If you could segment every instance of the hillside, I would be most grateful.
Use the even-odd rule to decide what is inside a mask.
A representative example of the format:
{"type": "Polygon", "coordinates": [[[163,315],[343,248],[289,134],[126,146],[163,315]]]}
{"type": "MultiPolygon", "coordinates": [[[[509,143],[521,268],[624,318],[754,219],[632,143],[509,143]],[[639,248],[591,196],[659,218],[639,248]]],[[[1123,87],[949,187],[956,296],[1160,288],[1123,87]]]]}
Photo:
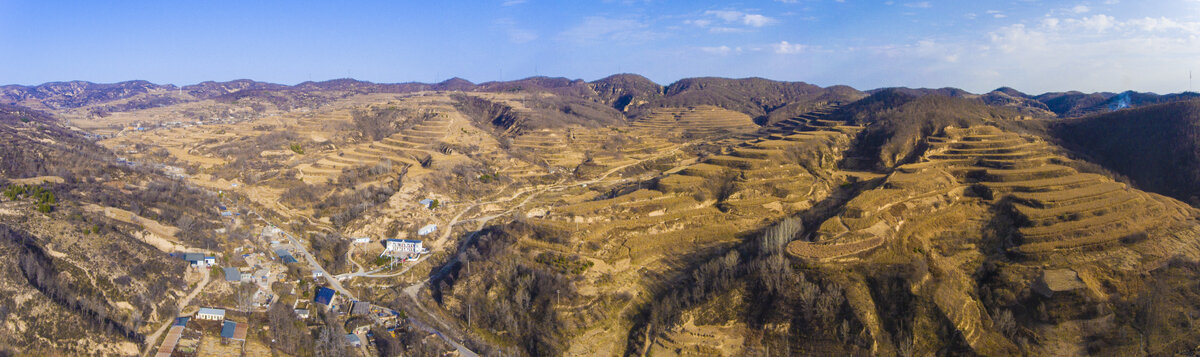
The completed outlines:
{"type": "Polygon", "coordinates": [[[188,270],[184,261],[167,255],[177,250],[218,245],[211,232],[221,225],[210,211],[200,208],[215,206],[216,196],[187,186],[150,166],[119,164],[116,157],[80,134],[65,128],[49,114],[19,107],[1,106],[0,111],[0,135],[3,139],[0,184],[6,196],[0,198],[0,256],[4,267],[0,277],[0,314],[6,322],[0,335],[0,345],[19,350],[3,352],[66,354],[100,353],[118,355],[137,354],[159,322],[174,318],[189,284],[201,278],[188,270]]]}
{"type": "Polygon", "coordinates": [[[1140,188],[1177,198],[1195,205],[1200,205],[1200,133],[1197,129],[1200,124],[1200,101],[1192,100],[1134,108],[1053,123],[1050,127],[1052,135],[1100,164],[1129,178],[1140,188]]]}
{"type": "Polygon", "coordinates": [[[963,127],[986,123],[1008,122],[1018,118],[1018,114],[1014,111],[999,107],[990,106],[976,99],[966,99],[937,95],[918,96],[907,90],[883,90],[856,102],[842,107],[830,116],[830,120],[841,121],[868,126],[855,143],[855,152],[862,159],[854,165],[875,170],[881,170],[911,161],[926,150],[925,139],[947,126],[963,127]]]}
{"type": "Polygon", "coordinates": [[[1188,354],[1200,341],[1187,316],[1200,316],[1200,294],[1190,282],[1200,275],[1200,212],[1197,205],[1200,102],[1127,92],[1132,107],[1063,119],[1104,104],[1072,93],[1054,105],[1006,86],[980,95],[952,88],[859,90],[762,79],[688,78],[663,87],[639,75],[619,74],[591,82],[553,76],[477,84],[456,78],[439,83],[376,83],[347,79],[284,85],[242,80],[118,93],[117,86],[79,85],[78,93],[21,97],[24,105],[0,104],[0,318],[1,353],[144,355],[148,354],[313,356],[327,352],[375,355],[796,355],[983,355],[1188,354]],[[196,320],[201,307],[225,309],[227,322],[246,327],[242,339],[221,336],[226,322],[196,320]],[[215,267],[194,267],[174,256],[188,251],[215,257],[215,267]],[[351,348],[345,335],[356,334],[365,345],[351,348]],[[78,107],[58,106],[83,97],[78,107]],[[174,327],[174,317],[193,318],[174,327]]]}
{"type": "Polygon", "coordinates": [[[646,104],[663,97],[663,87],[642,76],[634,74],[617,74],[594,81],[590,83],[591,87],[604,102],[623,112],[646,104]]]}
{"type": "Polygon", "coordinates": [[[864,96],[860,92],[844,86],[825,88],[802,82],[780,82],[759,78],[731,79],[706,77],[682,79],[665,87],[663,98],[646,104],[643,108],[668,107],[683,107],[701,105],[712,105],[746,114],[762,123],[769,112],[793,103],[842,102],[851,102],[864,96]]]}

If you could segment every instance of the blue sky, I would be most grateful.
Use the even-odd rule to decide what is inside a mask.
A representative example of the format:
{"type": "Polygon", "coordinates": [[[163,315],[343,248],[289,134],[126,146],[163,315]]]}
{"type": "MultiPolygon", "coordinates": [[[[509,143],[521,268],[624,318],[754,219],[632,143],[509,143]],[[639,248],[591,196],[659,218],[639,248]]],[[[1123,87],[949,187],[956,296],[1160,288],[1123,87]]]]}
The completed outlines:
{"type": "Polygon", "coordinates": [[[953,86],[981,93],[1004,85],[1031,93],[1068,90],[1181,92],[1188,89],[1188,70],[1200,73],[1200,0],[1133,1],[1129,0],[1060,1],[906,1],[802,0],[743,2],[709,1],[551,1],[547,0],[278,2],[240,1],[0,1],[0,83],[31,84],[74,79],[104,82],[143,79],[158,83],[190,84],[206,80],[253,79],[287,84],[347,77],[377,82],[438,81],[455,76],[478,82],[544,75],[594,80],[618,72],[638,73],[664,85],[681,78],[702,76],[749,77],[804,81],[820,85],[846,84],[861,89],[891,86],[930,87],[953,86]]]}

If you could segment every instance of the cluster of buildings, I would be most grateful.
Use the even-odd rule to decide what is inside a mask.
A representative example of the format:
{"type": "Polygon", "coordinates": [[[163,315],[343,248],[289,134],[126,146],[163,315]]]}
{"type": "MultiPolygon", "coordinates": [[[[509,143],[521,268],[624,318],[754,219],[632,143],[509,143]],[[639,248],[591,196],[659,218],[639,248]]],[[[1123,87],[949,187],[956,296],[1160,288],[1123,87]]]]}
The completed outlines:
{"type": "MultiPolygon", "coordinates": [[[[391,332],[399,326],[400,320],[400,313],[390,309],[372,304],[366,301],[354,301],[338,304],[339,296],[336,291],[327,287],[319,287],[312,302],[332,313],[349,315],[345,328],[349,333],[345,337],[348,344],[357,347],[363,343],[362,336],[372,337],[370,331],[371,326],[380,326],[391,332]]],[[[307,318],[311,315],[308,309],[295,309],[296,314],[302,318],[307,318]]]]}

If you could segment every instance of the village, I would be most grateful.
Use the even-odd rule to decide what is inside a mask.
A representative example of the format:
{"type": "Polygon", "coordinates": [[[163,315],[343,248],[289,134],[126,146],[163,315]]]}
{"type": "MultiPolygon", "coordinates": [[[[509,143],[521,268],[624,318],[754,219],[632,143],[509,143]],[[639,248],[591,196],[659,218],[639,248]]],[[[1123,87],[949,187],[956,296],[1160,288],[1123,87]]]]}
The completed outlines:
{"type": "MultiPolygon", "coordinates": [[[[150,350],[156,356],[272,356],[270,345],[276,342],[270,338],[267,314],[273,304],[284,304],[291,312],[290,317],[309,328],[319,328],[323,321],[318,315],[328,314],[334,318],[326,321],[346,321],[341,327],[346,333],[343,337],[347,345],[365,356],[375,355],[375,331],[383,331],[394,336],[396,330],[414,322],[403,312],[352,298],[337,282],[340,278],[329,275],[309,254],[304,244],[280,228],[265,222],[264,218],[248,219],[253,212],[243,212],[222,203],[215,206],[216,214],[229,225],[216,231],[224,234],[234,227],[253,226],[258,234],[240,246],[233,247],[230,254],[211,252],[178,252],[171,255],[188,263],[188,275],[202,278],[196,285],[196,299],[182,308],[178,317],[171,321],[160,344],[150,350]]],[[[383,263],[369,273],[387,272],[419,259],[430,253],[423,240],[415,239],[355,237],[349,243],[360,249],[381,252],[374,261],[383,263]]],[[[425,224],[415,231],[418,238],[437,232],[437,224],[425,224]]],[[[418,202],[427,209],[433,209],[433,200],[425,199],[418,202]]],[[[429,329],[423,325],[416,325],[422,329],[429,329]]]]}

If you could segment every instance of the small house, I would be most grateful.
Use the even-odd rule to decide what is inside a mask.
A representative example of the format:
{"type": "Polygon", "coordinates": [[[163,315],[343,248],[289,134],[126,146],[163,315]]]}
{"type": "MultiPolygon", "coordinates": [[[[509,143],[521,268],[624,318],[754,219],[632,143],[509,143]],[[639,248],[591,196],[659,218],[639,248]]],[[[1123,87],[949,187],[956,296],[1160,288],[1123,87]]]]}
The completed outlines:
{"type": "Polygon", "coordinates": [[[256,281],[265,283],[270,277],[270,270],[266,268],[261,268],[253,273],[253,279],[256,281]]]}
{"type": "Polygon", "coordinates": [[[209,308],[200,308],[196,315],[196,318],[202,320],[223,320],[225,317],[225,310],[221,309],[209,308]]]}
{"type": "Polygon", "coordinates": [[[214,256],[206,256],[204,259],[204,263],[209,266],[215,266],[216,264],[216,257],[214,256]]]}
{"type": "Polygon", "coordinates": [[[370,238],[366,237],[360,237],[354,239],[353,243],[358,244],[366,244],[370,242],[370,238]]]}
{"type": "Polygon", "coordinates": [[[295,263],[298,262],[287,250],[283,249],[276,249],[274,252],[282,259],[285,264],[295,263]]]}
{"type": "Polygon", "coordinates": [[[298,317],[302,319],[308,319],[310,316],[310,311],[307,309],[295,309],[295,312],[298,317]]]}
{"type": "Polygon", "coordinates": [[[418,235],[423,236],[437,231],[437,225],[435,224],[430,224],[420,228],[418,231],[418,235]]]}
{"type": "Polygon", "coordinates": [[[245,323],[240,324],[234,321],[224,320],[220,335],[224,338],[243,341],[244,342],[248,327],[245,323]]]}
{"type": "Polygon", "coordinates": [[[225,280],[228,282],[238,282],[242,281],[242,275],[240,271],[236,268],[232,267],[223,268],[225,280]]]}
{"type": "Polygon", "coordinates": [[[183,259],[189,263],[193,267],[201,267],[207,264],[205,257],[202,253],[183,253],[183,259]]]}
{"type": "Polygon", "coordinates": [[[419,203],[423,206],[428,209],[432,209],[436,207],[435,204],[436,200],[426,198],[419,201],[419,203]]]}
{"type": "Polygon", "coordinates": [[[354,301],[351,308],[351,315],[357,315],[355,316],[364,315],[369,315],[371,312],[371,303],[364,301],[354,301]]]}
{"type": "Polygon", "coordinates": [[[332,289],[325,287],[320,287],[315,295],[314,302],[324,305],[328,307],[333,305],[336,299],[336,292],[332,289]]]}
{"type": "Polygon", "coordinates": [[[354,347],[361,347],[362,343],[360,338],[357,335],[353,334],[347,334],[345,338],[348,344],[354,347]]]}

